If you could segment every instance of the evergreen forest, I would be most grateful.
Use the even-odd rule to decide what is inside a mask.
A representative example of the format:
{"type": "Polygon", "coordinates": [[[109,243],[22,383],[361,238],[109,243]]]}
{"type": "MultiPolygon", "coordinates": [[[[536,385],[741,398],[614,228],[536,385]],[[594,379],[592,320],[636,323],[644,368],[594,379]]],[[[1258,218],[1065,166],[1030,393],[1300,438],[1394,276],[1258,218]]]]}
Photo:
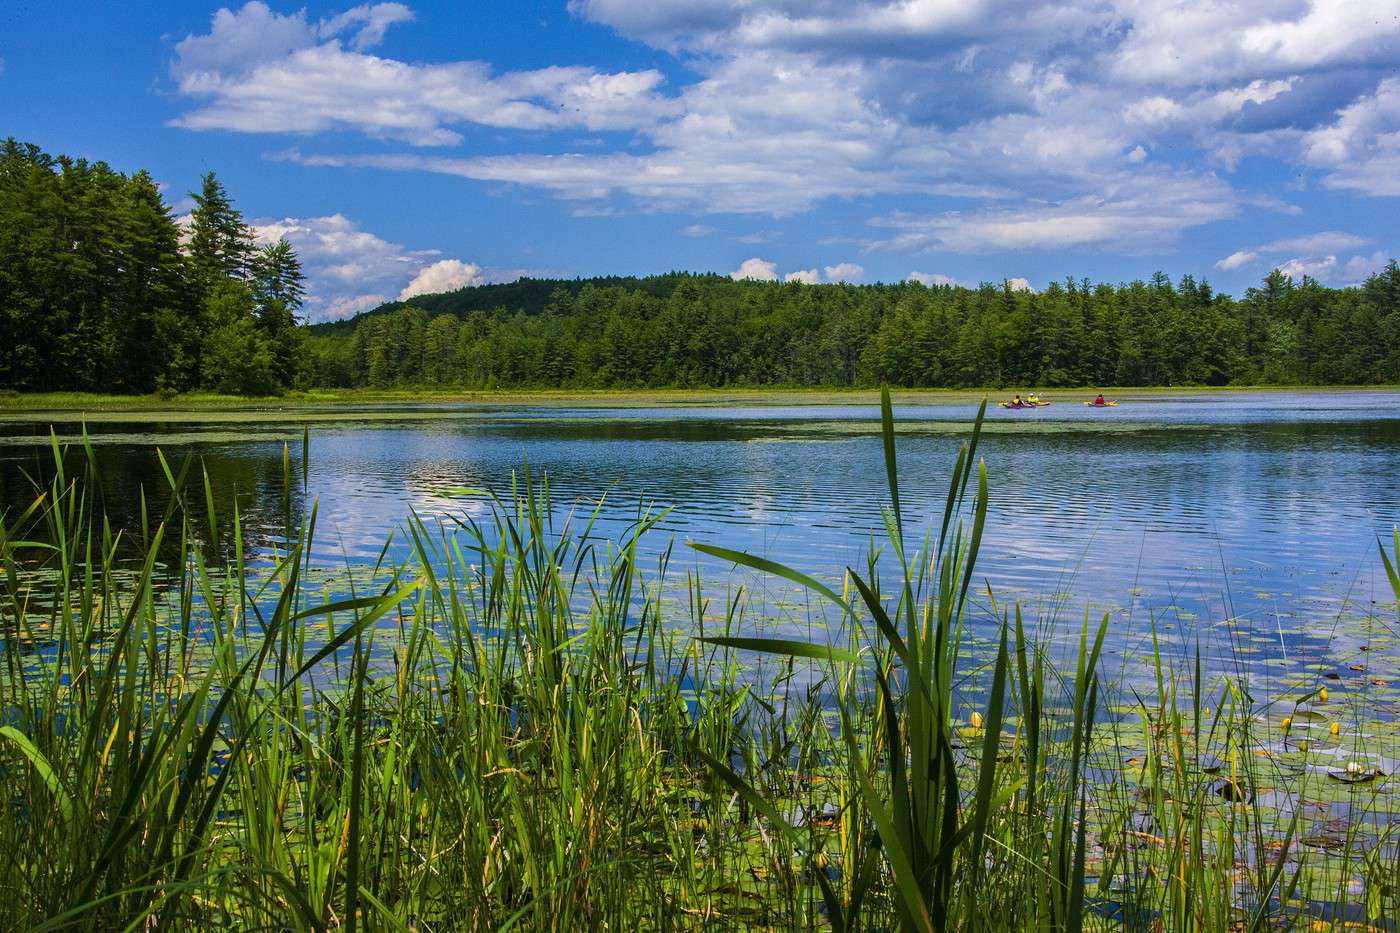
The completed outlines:
{"type": "Polygon", "coordinates": [[[0,146],[0,389],[15,392],[84,391],[122,394],[212,392],[260,396],[307,388],[423,389],[782,387],[1035,387],[1187,385],[1329,385],[1400,384],[1400,267],[1393,261],[1356,287],[1334,288],[1276,270],[1236,299],[1189,275],[1113,284],[1068,278],[1035,292],[987,282],[976,288],[908,282],[872,285],[779,283],[682,272],[653,276],[551,280],[526,278],[389,303],[345,321],[307,325],[301,313],[307,295],[299,258],[287,240],[260,244],[214,173],[205,176],[188,215],[177,217],[150,173],[121,174],[103,163],[52,155],[10,138],[0,146]]]}
{"type": "Polygon", "coordinates": [[[284,240],[260,246],[216,175],[206,174],[182,227],[150,173],[121,174],[102,162],[51,156],[34,146],[6,139],[0,149],[0,388],[26,392],[176,393],[197,390],[263,396],[306,384],[310,376],[300,309],[304,300],[303,275],[295,250],[284,240]]]}
{"type": "Polygon", "coordinates": [[[1318,385],[1400,383],[1400,268],[1393,261],[1359,287],[1336,289],[1275,271],[1238,301],[1187,275],[1175,284],[1164,275],[1119,285],[1067,280],[1036,292],[988,284],[973,288],[905,283],[868,285],[778,283],[679,273],[637,279],[523,280],[507,285],[481,286],[387,305],[353,320],[312,327],[308,345],[317,382],[326,386],[507,388],[832,387],[891,385],[911,387],[1033,387],[1269,384],[1318,385]]]}

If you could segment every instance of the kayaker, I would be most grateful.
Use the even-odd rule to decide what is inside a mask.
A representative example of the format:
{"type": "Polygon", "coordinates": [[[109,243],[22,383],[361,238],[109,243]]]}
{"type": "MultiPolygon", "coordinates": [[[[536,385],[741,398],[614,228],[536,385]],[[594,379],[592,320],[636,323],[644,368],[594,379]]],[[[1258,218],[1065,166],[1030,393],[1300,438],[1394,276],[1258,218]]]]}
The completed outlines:
{"type": "Polygon", "coordinates": [[[1030,394],[1027,398],[1027,403],[1031,405],[1039,405],[1039,398],[1037,394],[1030,394]]]}
{"type": "Polygon", "coordinates": [[[1016,408],[1021,407],[1026,404],[1021,398],[1019,394],[1016,394],[1013,399],[1011,403],[1011,407],[1016,408]]]}
{"type": "Polygon", "coordinates": [[[1099,394],[1094,401],[1095,406],[1102,406],[1106,404],[1105,398],[1103,394],[1099,394]]]}

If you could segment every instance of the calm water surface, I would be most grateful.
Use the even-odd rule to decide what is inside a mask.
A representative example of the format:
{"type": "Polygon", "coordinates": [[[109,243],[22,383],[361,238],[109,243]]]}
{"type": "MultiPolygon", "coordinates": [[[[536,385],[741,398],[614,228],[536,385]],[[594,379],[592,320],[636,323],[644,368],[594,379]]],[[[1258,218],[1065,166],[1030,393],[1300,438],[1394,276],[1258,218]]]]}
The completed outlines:
{"type": "MultiPolygon", "coordinates": [[[[1077,628],[1086,609],[1115,611],[1115,644],[1140,640],[1153,616],[1171,632],[1215,646],[1214,633],[1227,627],[1300,664],[1311,651],[1347,654],[1395,623],[1375,543],[1400,522],[1400,394],[1361,392],[1127,398],[1116,408],[1096,411],[1065,399],[1048,408],[1028,412],[991,409],[982,448],[993,495],[979,572],[1001,601],[1023,600],[1033,617],[1064,632],[1077,628]]],[[[590,510],[602,496],[602,531],[616,534],[644,507],[669,510],[650,546],[698,540],[763,554],[837,583],[883,532],[879,508],[888,501],[875,405],[656,408],[376,406],[313,420],[304,496],[298,491],[294,509],[319,502],[319,560],[372,561],[411,508],[424,515],[486,514],[486,503],[459,490],[478,486],[508,493],[513,471],[547,476],[557,511],[590,510]]],[[[174,460],[191,450],[202,459],[224,503],[235,493],[251,526],[271,540],[282,523],[283,444],[300,471],[302,430],[312,413],[296,410],[283,421],[250,421],[213,412],[147,421],[101,421],[87,426],[108,480],[108,509],[128,518],[137,487],[161,488],[156,446],[174,460]]],[[[974,405],[897,406],[899,464],[906,523],[923,528],[940,516],[949,469],[975,410],[974,405]]],[[[31,489],[27,476],[48,473],[47,422],[0,422],[0,503],[17,504],[31,489]]],[[[730,571],[679,547],[673,566],[699,566],[718,583],[732,581],[730,571]]],[[[54,425],[61,438],[78,433],[72,421],[54,425]]]]}

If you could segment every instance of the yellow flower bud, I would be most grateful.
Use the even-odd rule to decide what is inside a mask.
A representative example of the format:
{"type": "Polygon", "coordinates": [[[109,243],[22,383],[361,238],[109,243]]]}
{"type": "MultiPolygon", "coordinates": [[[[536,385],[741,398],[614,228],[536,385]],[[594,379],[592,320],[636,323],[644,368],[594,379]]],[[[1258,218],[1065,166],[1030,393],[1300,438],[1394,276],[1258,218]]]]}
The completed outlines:
{"type": "Polygon", "coordinates": [[[1329,731],[1333,735],[1339,735],[1340,731],[1340,726],[1338,722],[1335,721],[1331,723],[1329,731]]]}
{"type": "Polygon", "coordinates": [[[1324,687],[1320,689],[1319,697],[1321,702],[1327,702],[1329,697],[1328,690],[1324,687]]]}
{"type": "Polygon", "coordinates": [[[976,729],[982,728],[983,724],[983,716],[978,712],[974,710],[971,714],[970,719],[971,726],[976,729]]]}
{"type": "Polygon", "coordinates": [[[1281,727],[1283,732],[1288,733],[1291,727],[1292,721],[1291,717],[1286,717],[1282,720],[1281,727]]]}

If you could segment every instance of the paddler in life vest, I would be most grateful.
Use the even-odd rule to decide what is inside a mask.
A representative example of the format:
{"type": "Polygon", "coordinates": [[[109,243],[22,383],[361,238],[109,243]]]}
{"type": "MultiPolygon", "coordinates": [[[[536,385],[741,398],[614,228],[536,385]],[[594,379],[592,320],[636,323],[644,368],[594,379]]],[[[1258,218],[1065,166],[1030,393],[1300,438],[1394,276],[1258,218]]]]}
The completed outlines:
{"type": "Polygon", "coordinates": [[[1094,401],[1093,404],[1097,406],[1103,406],[1107,403],[1103,394],[1099,394],[1094,401]]]}

